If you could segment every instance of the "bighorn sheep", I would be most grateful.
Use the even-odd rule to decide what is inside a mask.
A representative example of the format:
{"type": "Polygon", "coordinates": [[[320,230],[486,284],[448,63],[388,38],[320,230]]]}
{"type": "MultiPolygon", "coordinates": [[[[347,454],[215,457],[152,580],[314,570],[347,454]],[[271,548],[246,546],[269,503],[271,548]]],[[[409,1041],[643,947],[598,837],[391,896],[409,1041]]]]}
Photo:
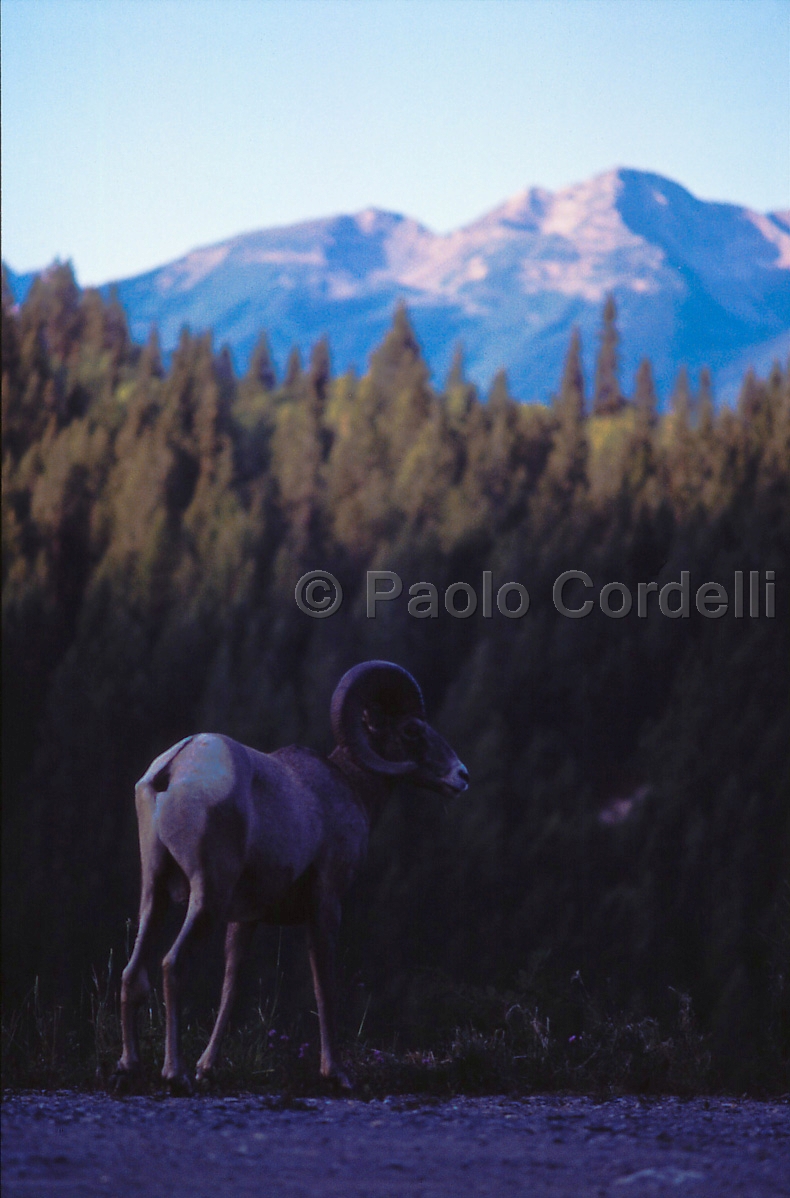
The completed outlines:
{"type": "Polygon", "coordinates": [[[190,1088],[180,1052],[179,1017],[184,951],[202,927],[213,920],[226,924],[224,980],[219,1011],[209,1043],[197,1064],[197,1080],[207,1077],[215,1064],[232,1005],[239,964],[256,924],[305,924],[320,1027],[321,1075],[349,1087],[336,1059],[334,961],[341,899],[364,861],[371,821],[398,777],[451,796],[467,790],[468,772],[447,743],[426,721],[421,688],[406,670],[389,662],[369,661],[350,669],[339,682],[331,701],[331,723],[337,746],[327,758],[295,745],[266,755],[217,733],[187,737],[156,758],[138,782],[135,792],[142,872],[139,925],[134,948],[122,976],[121,1003],[123,1050],[114,1078],[117,1086],[140,1068],[135,1012],[149,989],[148,969],[152,937],[171,899],[189,899],[183,925],[162,963],[167,1026],[163,1077],[172,1088],[190,1088]]]}

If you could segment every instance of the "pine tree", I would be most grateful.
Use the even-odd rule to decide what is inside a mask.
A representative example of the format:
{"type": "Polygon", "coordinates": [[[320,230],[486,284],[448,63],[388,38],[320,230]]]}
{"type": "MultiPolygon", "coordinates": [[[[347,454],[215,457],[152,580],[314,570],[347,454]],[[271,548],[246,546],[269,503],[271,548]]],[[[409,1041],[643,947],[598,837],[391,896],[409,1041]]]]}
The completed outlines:
{"type": "Polygon", "coordinates": [[[700,374],[700,378],[698,398],[698,424],[700,432],[707,436],[711,434],[714,425],[715,411],[711,374],[707,367],[703,367],[700,374]]]}
{"type": "Polygon", "coordinates": [[[764,394],[760,383],[755,374],[754,370],[750,368],[745,375],[738,398],[738,412],[744,423],[753,422],[759,417],[763,404],[764,394]]]}
{"type": "Polygon", "coordinates": [[[141,353],[138,365],[138,373],[141,378],[164,378],[164,373],[159,336],[157,327],[152,324],[149,334],[148,339],[141,353]]]}
{"type": "Polygon", "coordinates": [[[379,391],[393,396],[403,390],[420,390],[427,386],[429,372],[422,355],[405,303],[399,302],[395,312],[392,325],[380,347],[371,356],[369,376],[375,388],[379,391]]]}
{"type": "Polygon", "coordinates": [[[396,309],[392,326],[380,348],[372,355],[369,372],[364,387],[372,402],[374,424],[386,435],[388,442],[389,471],[393,473],[399,468],[401,459],[418,438],[424,421],[430,417],[434,397],[429,384],[429,370],[424,360],[405,305],[401,302],[396,309]]]}
{"type": "Polygon", "coordinates": [[[446,403],[448,415],[452,424],[457,427],[463,426],[470,411],[477,399],[477,390],[474,384],[467,381],[465,373],[464,352],[463,345],[459,342],[456,346],[445,386],[446,403]]]}
{"type": "Polygon", "coordinates": [[[679,426],[686,428],[690,427],[692,412],[692,399],[688,371],[684,364],[679,370],[671,398],[671,409],[679,426]]]}
{"type": "Polygon", "coordinates": [[[508,384],[507,373],[503,368],[496,372],[489,391],[488,400],[488,409],[494,419],[508,410],[512,402],[508,384]]]}
{"type": "Polygon", "coordinates": [[[246,376],[246,381],[254,383],[262,387],[264,391],[273,391],[277,384],[276,372],[272,360],[268,338],[265,332],[262,332],[253,351],[246,376]]]}
{"type": "Polygon", "coordinates": [[[577,491],[585,486],[587,479],[588,447],[585,426],[585,400],[580,331],[574,328],[566,357],[560,391],[553,405],[557,421],[553,442],[539,486],[539,497],[536,507],[537,524],[549,527],[571,509],[577,491]]]}
{"type": "Polygon", "coordinates": [[[9,451],[14,458],[19,458],[31,439],[21,402],[23,389],[21,365],[20,335],[13,297],[7,282],[5,267],[3,265],[2,284],[2,415],[4,454],[9,451]]]}
{"type": "Polygon", "coordinates": [[[571,339],[565,361],[560,391],[554,400],[553,407],[561,421],[569,420],[574,423],[583,420],[585,413],[585,390],[582,358],[581,335],[577,325],[572,330],[571,339]]]}
{"type": "Polygon", "coordinates": [[[642,427],[652,427],[657,421],[657,400],[651,364],[648,358],[643,358],[638,368],[635,381],[634,400],[637,416],[637,423],[642,427]]]}
{"type": "Polygon", "coordinates": [[[131,341],[126,314],[118,295],[117,289],[112,287],[109,300],[104,307],[103,334],[103,347],[110,352],[115,377],[120,366],[129,359],[131,350],[131,341]]]}
{"type": "Polygon", "coordinates": [[[617,308],[614,296],[611,292],[607,298],[603,309],[602,326],[599,336],[600,344],[596,367],[593,413],[597,415],[613,415],[625,405],[625,400],[621,393],[618,378],[619,363],[618,354],[619,334],[616,327],[617,308]]]}
{"type": "Polygon", "coordinates": [[[288,357],[283,385],[286,390],[294,390],[300,382],[302,377],[302,367],[301,356],[298,347],[294,346],[291,350],[288,357]]]}
{"type": "Polygon", "coordinates": [[[76,348],[82,331],[81,294],[75,279],[71,263],[56,262],[34,280],[23,309],[23,326],[30,324],[39,325],[43,331],[47,348],[54,358],[57,365],[65,364],[76,348]]]}
{"type": "Polygon", "coordinates": [[[452,388],[462,386],[466,381],[465,374],[464,351],[463,344],[458,342],[455,348],[450,368],[445,385],[445,390],[448,391],[452,388]]]}
{"type": "Polygon", "coordinates": [[[309,376],[309,383],[320,408],[324,406],[331,377],[331,361],[328,341],[326,337],[322,337],[314,346],[311,353],[309,376]]]}

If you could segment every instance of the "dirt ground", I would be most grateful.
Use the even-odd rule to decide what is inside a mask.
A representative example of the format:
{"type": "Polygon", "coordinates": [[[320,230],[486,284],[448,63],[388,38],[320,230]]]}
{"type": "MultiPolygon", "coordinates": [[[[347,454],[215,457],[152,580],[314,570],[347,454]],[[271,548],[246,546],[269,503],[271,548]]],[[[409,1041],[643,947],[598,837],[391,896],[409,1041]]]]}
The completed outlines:
{"type": "Polygon", "coordinates": [[[145,1196],[153,1198],[206,1198],[326,1196],[330,1198],[457,1198],[510,1195],[633,1198],[643,1195],[741,1196],[790,1195],[790,1105],[750,1100],[621,1098],[600,1102],[580,1096],[534,1096],[522,1099],[466,1098],[437,1102],[401,1097],[378,1101],[320,1098],[285,1103],[260,1096],[116,1099],[102,1094],[28,1092],[4,1096],[2,1111],[2,1187],[5,1198],[75,1198],[145,1196]]]}

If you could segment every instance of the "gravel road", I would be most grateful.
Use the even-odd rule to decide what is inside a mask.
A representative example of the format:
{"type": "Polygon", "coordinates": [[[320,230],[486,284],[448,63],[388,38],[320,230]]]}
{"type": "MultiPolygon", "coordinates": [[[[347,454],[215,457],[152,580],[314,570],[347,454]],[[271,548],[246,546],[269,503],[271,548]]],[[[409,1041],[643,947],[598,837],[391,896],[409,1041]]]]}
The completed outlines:
{"type": "Polygon", "coordinates": [[[152,1198],[295,1198],[300,1195],[333,1198],[474,1198],[510,1195],[633,1198],[643,1195],[741,1196],[790,1195],[790,1108],[786,1103],[749,1100],[620,1098],[600,1102],[577,1096],[534,1096],[522,1099],[466,1098],[437,1102],[402,1097],[376,1101],[322,1098],[298,1100],[289,1105],[259,1096],[172,1098],[129,1097],[117,1100],[102,1094],[28,1092],[4,1096],[2,1115],[2,1180],[4,1198],[75,1198],[145,1196],[152,1198]]]}

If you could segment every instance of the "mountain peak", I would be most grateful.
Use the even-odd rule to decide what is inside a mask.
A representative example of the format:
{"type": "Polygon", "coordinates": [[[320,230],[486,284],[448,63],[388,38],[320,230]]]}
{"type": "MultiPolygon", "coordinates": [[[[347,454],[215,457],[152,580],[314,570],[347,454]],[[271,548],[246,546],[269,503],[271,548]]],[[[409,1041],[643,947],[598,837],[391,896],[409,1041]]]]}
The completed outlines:
{"type": "Polygon", "coordinates": [[[557,387],[572,325],[581,327],[587,372],[591,374],[603,299],[612,291],[617,298],[622,357],[622,382],[627,391],[641,357],[651,358],[658,387],[666,398],[682,363],[692,372],[711,366],[719,395],[732,397],[747,366],[766,372],[774,356],[790,353],[790,211],[763,215],[739,206],[702,201],[675,182],[656,174],[619,166],[555,192],[529,187],[462,228],[438,235],[410,217],[371,206],[359,212],[255,231],[194,251],[160,269],[117,284],[136,339],[144,340],[152,323],[158,324],[163,348],[173,349],[183,324],[213,329],[217,340],[228,342],[243,369],[262,329],[267,330],[275,356],[283,362],[294,344],[305,354],[320,336],[329,335],[336,370],[364,364],[388,327],[396,304],[405,299],[428,360],[440,378],[446,373],[457,341],[463,339],[469,377],[485,388],[499,367],[506,368],[515,393],[526,399],[545,399],[557,387]]]}
{"type": "Polygon", "coordinates": [[[360,230],[367,235],[388,232],[406,219],[403,215],[374,207],[370,207],[358,213],[354,218],[360,230]]]}

